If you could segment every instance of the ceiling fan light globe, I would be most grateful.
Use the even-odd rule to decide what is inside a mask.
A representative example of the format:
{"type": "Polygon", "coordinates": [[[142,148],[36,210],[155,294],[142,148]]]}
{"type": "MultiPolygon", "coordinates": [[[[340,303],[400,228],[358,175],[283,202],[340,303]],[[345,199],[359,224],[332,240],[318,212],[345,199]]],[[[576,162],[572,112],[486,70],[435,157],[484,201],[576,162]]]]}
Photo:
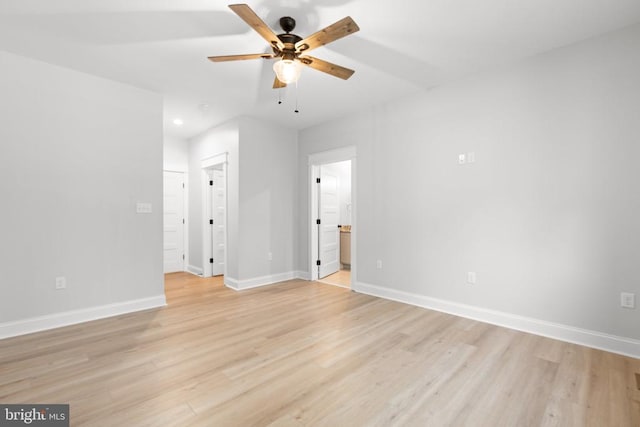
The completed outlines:
{"type": "Polygon", "coordinates": [[[302,68],[302,64],[296,60],[287,59],[283,59],[274,63],[273,69],[279,81],[285,84],[289,84],[297,82],[300,76],[302,68]]]}

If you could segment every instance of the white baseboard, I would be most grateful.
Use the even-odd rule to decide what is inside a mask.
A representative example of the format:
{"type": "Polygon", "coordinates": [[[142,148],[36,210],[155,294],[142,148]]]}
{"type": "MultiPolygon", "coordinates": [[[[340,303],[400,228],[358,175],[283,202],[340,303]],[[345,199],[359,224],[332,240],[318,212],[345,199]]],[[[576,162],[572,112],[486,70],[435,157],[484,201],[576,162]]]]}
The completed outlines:
{"type": "Polygon", "coordinates": [[[239,291],[265,286],[280,282],[297,278],[297,272],[290,271],[292,272],[288,272],[265,276],[248,279],[240,280],[225,276],[224,280],[224,284],[228,287],[234,290],[239,291]]]}
{"type": "Polygon", "coordinates": [[[311,275],[309,272],[303,271],[296,271],[295,274],[295,278],[303,280],[311,280],[311,275]]]}
{"type": "Polygon", "coordinates": [[[374,285],[358,282],[352,287],[353,291],[405,303],[487,323],[551,338],[636,358],[640,358],[640,341],[637,340],[545,321],[493,310],[472,306],[374,285]]]}
{"type": "Polygon", "coordinates": [[[166,306],[166,300],[164,295],[158,295],[158,296],[135,300],[82,309],[36,317],[26,319],[12,322],[0,323],[0,339],[12,337],[80,323],[119,315],[144,310],[166,306]]]}
{"type": "Polygon", "coordinates": [[[223,281],[224,285],[231,289],[238,291],[239,290],[239,280],[232,278],[227,275],[225,275],[223,281]]]}
{"type": "Polygon", "coordinates": [[[187,268],[187,272],[191,273],[195,275],[202,276],[203,274],[203,269],[192,265],[188,265],[187,268]]]}

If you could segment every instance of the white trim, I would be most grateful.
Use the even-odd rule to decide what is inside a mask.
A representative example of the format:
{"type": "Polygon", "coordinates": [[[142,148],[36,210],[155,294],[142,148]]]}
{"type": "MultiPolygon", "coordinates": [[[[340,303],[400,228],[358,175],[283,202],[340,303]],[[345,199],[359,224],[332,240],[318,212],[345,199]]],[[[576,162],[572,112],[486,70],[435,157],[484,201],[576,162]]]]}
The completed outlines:
{"type": "Polygon", "coordinates": [[[310,280],[317,280],[319,277],[319,270],[315,262],[319,259],[318,245],[319,247],[318,238],[319,240],[316,221],[318,218],[318,200],[319,198],[317,180],[320,176],[320,166],[316,164],[309,164],[309,198],[309,226],[308,231],[309,245],[309,274],[310,280]]]}
{"type": "Polygon", "coordinates": [[[349,146],[342,148],[336,149],[310,154],[308,157],[308,165],[318,165],[337,162],[345,160],[350,160],[356,157],[356,146],[349,146]]]}
{"type": "Polygon", "coordinates": [[[166,300],[164,295],[158,295],[158,296],[116,303],[100,306],[35,317],[27,319],[12,322],[8,322],[0,324],[0,339],[12,337],[71,325],[114,316],[166,306],[166,300]]]}
{"type": "Polygon", "coordinates": [[[233,290],[237,291],[241,290],[239,288],[239,280],[237,279],[232,278],[225,275],[224,277],[223,275],[223,281],[224,285],[233,290]]]}
{"type": "Polygon", "coordinates": [[[310,281],[311,279],[311,274],[308,272],[299,270],[295,272],[295,278],[297,279],[310,281]]]}
{"type": "Polygon", "coordinates": [[[201,169],[207,169],[220,164],[226,164],[228,161],[228,152],[222,152],[209,157],[205,158],[201,160],[201,169]]]}
{"type": "Polygon", "coordinates": [[[236,279],[225,276],[224,279],[224,284],[228,287],[234,290],[239,291],[270,285],[281,282],[298,278],[297,275],[298,272],[292,271],[288,272],[241,280],[236,279]]]}
{"type": "Polygon", "coordinates": [[[425,296],[374,285],[359,282],[353,284],[352,289],[357,292],[405,303],[478,321],[538,335],[636,358],[640,358],[640,341],[632,339],[541,320],[512,314],[425,296]]]}
{"type": "Polygon", "coordinates": [[[201,276],[203,275],[203,271],[202,268],[195,266],[189,264],[187,267],[187,272],[188,272],[195,275],[201,276]]]}

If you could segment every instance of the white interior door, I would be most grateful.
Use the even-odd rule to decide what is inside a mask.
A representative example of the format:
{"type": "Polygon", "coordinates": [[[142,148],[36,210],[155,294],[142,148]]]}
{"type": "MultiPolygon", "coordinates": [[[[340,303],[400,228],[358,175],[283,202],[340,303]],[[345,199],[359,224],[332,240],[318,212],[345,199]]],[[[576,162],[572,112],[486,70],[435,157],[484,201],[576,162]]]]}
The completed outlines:
{"type": "Polygon", "coordinates": [[[212,265],[212,276],[224,275],[225,251],[225,235],[226,225],[225,221],[226,199],[226,188],[224,172],[215,168],[212,172],[213,187],[212,185],[212,213],[213,219],[212,230],[212,246],[211,251],[214,261],[212,265]]]}
{"type": "Polygon", "coordinates": [[[167,273],[179,271],[184,271],[184,174],[179,172],[169,172],[165,171],[163,182],[163,197],[164,263],[164,272],[167,273]]]}
{"type": "Polygon", "coordinates": [[[340,266],[339,241],[339,230],[338,226],[339,214],[338,177],[336,173],[325,167],[320,167],[319,215],[320,219],[318,238],[320,266],[319,269],[319,278],[325,277],[338,271],[340,266]]]}

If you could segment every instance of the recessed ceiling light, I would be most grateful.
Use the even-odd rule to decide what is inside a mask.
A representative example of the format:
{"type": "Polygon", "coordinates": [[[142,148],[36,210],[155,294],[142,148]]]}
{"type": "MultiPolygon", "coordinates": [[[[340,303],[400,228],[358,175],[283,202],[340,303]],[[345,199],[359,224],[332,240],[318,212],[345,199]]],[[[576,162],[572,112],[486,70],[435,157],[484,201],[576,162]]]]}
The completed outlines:
{"type": "Polygon", "coordinates": [[[177,118],[173,120],[174,125],[178,126],[182,126],[184,123],[183,119],[177,118]]]}

